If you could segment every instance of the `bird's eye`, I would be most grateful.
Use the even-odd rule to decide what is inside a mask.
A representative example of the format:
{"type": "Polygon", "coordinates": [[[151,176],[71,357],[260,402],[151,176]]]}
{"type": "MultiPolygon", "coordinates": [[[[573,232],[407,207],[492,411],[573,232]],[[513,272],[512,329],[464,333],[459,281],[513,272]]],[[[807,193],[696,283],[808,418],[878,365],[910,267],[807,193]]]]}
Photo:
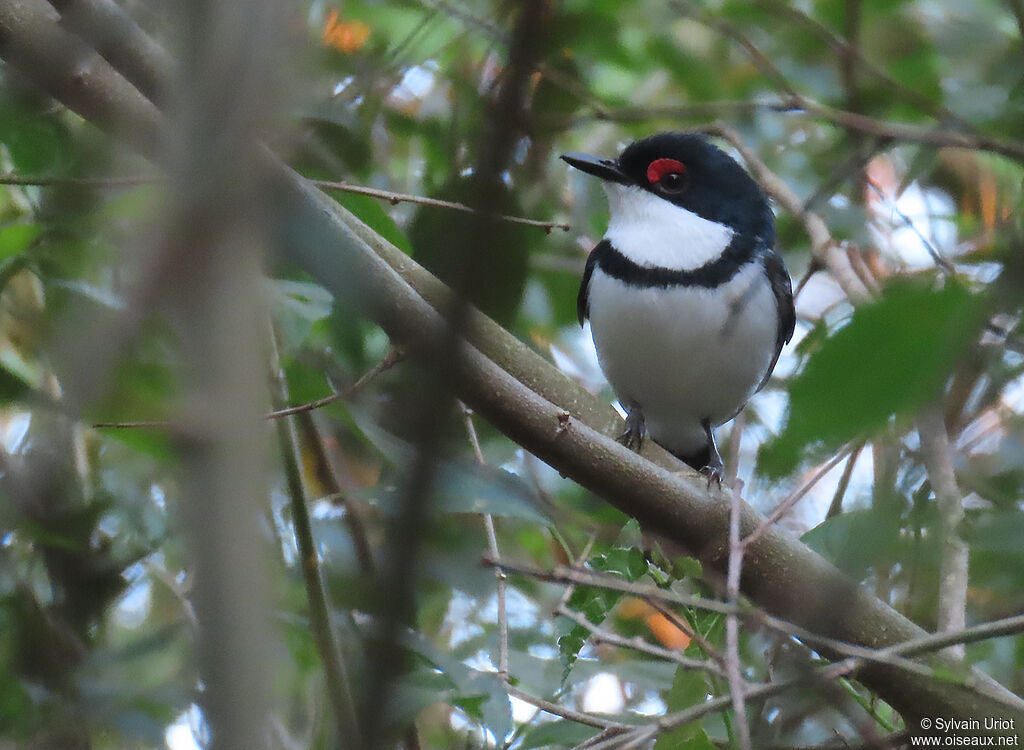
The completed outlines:
{"type": "Polygon", "coordinates": [[[647,178],[652,187],[656,187],[663,192],[672,193],[681,192],[686,186],[686,166],[681,162],[674,159],[660,158],[651,162],[647,169],[647,178]]]}
{"type": "Polygon", "coordinates": [[[686,185],[686,179],[683,173],[670,172],[663,175],[658,184],[661,189],[665,192],[672,193],[677,193],[683,190],[686,185]]]}

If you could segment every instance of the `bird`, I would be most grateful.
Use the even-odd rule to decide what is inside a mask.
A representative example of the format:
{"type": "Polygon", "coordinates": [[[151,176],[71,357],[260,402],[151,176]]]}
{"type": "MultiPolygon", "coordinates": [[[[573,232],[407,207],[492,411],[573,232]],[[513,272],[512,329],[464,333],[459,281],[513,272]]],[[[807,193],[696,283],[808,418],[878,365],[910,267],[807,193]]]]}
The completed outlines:
{"type": "Polygon", "coordinates": [[[740,164],[701,133],[663,132],[634,141],[615,159],[568,152],[560,157],[569,165],[601,180],[611,212],[606,232],[588,256],[576,302],[580,326],[589,319],[600,366],[627,416],[619,441],[637,452],[647,436],[706,477],[709,491],[713,481],[721,487],[724,465],[715,440],[714,428],[734,418],[754,394],[766,385],[784,346],[792,339],[796,321],[791,279],[781,256],[775,251],[776,233],[774,216],[765,192],[740,164]]]}

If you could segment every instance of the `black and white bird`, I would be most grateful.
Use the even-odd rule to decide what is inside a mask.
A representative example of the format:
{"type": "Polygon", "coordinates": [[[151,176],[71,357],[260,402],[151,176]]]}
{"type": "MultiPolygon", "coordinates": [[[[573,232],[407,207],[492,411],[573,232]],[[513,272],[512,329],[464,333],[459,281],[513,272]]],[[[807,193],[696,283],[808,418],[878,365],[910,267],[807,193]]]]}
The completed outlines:
{"type": "Polygon", "coordinates": [[[646,434],[682,460],[708,475],[708,483],[721,481],[723,464],[714,439],[714,428],[736,416],[752,395],[765,385],[794,329],[795,315],[791,281],[781,257],[775,251],[775,221],[766,196],[754,179],[732,158],[700,134],[671,132],[654,135],[629,145],[616,160],[569,152],[561,157],[566,163],[601,179],[610,205],[610,221],[604,237],[588,257],[578,298],[580,325],[589,317],[600,364],[628,417],[621,441],[637,450],[646,434]]]}

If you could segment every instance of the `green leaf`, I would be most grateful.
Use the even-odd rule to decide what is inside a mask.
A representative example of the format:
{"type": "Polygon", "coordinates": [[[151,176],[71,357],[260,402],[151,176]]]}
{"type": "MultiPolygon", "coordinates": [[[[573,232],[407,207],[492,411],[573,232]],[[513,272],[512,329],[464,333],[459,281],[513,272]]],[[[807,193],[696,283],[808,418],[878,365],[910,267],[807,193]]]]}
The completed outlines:
{"type": "Polygon", "coordinates": [[[293,350],[299,347],[309,336],[317,322],[328,318],[332,311],[333,297],[327,290],[317,284],[284,279],[274,279],[266,282],[270,302],[276,323],[286,349],[293,350]]]}
{"type": "Polygon", "coordinates": [[[614,548],[605,553],[596,556],[590,560],[591,566],[598,570],[617,574],[629,581],[636,581],[648,572],[648,563],[643,553],[639,548],[633,547],[629,548],[614,548]]]}
{"type": "MultiPolygon", "coordinates": [[[[592,623],[601,624],[611,609],[621,597],[620,593],[612,591],[596,589],[581,586],[575,589],[566,606],[583,614],[592,623]]],[[[562,682],[566,680],[582,649],[589,635],[589,631],[584,627],[565,619],[559,619],[559,626],[564,632],[558,639],[559,654],[563,664],[562,682]]]]}
{"type": "Polygon", "coordinates": [[[551,747],[562,748],[575,746],[585,741],[597,733],[597,729],[571,721],[559,720],[542,724],[529,730],[523,735],[523,739],[517,746],[518,750],[533,750],[537,748],[551,747]]]}
{"type": "Polygon", "coordinates": [[[10,96],[0,97],[0,141],[6,148],[17,171],[34,175],[42,174],[57,167],[64,159],[64,150],[67,142],[66,133],[52,112],[41,112],[28,102],[16,101],[10,96]]]}
{"type": "MultiPolygon", "coordinates": [[[[432,508],[445,513],[470,514],[485,514],[522,519],[531,523],[547,525],[550,521],[540,510],[535,493],[527,484],[513,474],[497,468],[467,462],[451,461],[439,466],[436,482],[436,492],[432,508]]],[[[394,509],[400,489],[393,486],[354,491],[355,495],[365,499],[381,510],[389,513],[394,509]]]]}
{"type": "Polygon", "coordinates": [[[438,508],[446,512],[461,513],[488,513],[494,515],[520,518],[535,523],[548,524],[549,520],[539,509],[534,491],[520,478],[504,470],[468,462],[453,461],[444,463],[439,469],[437,481],[438,493],[438,508]]]}
{"type": "Polygon", "coordinates": [[[825,340],[791,384],[789,418],[782,434],[761,448],[758,466],[766,476],[777,478],[793,471],[810,445],[827,451],[883,426],[892,415],[911,412],[934,398],[972,335],[981,309],[980,300],[958,283],[949,280],[939,292],[919,282],[901,280],[888,284],[884,298],[857,308],[850,321],[825,340]]]}
{"type": "Polygon", "coordinates": [[[42,229],[38,224],[18,224],[0,228],[0,260],[4,260],[24,252],[41,233],[42,229]]]}
{"type": "Polygon", "coordinates": [[[701,578],[703,571],[701,563],[697,560],[691,557],[685,556],[681,556],[674,561],[672,571],[673,577],[678,579],[687,578],[701,578]]]}
{"type": "Polygon", "coordinates": [[[860,575],[875,562],[889,558],[889,550],[897,543],[900,530],[899,519],[889,512],[872,508],[843,513],[827,520],[804,534],[802,540],[810,547],[841,569],[853,575],[860,575]]]}
{"type": "Polygon", "coordinates": [[[8,368],[0,364],[0,403],[8,403],[20,399],[27,393],[30,388],[30,384],[10,371],[8,368]]]}
{"type": "Polygon", "coordinates": [[[616,541],[618,547],[627,547],[642,548],[644,544],[643,533],[639,523],[636,519],[630,518],[623,526],[616,541]]]}
{"type": "MultiPolygon", "coordinates": [[[[618,575],[628,581],[636,581],[650,572],[647,560],[640,548],[613,547],[605,552],[593,556],[588,564],[597,570],[618,575]]],[[[619,592],[580,586],[575,589],[567,604],[569,608],[582,613],[594,624],[601,624],[622,596],[619,592]]],[[[558,640],[560,655],[564,664],[563,681],[567,677],[589,635],[587,629],[577,624],[563,621],[564,633],[558,640]]],[[[627,523],[623,533],[628,538],[632,536],[631,526],[627,523]]]]}
{"type": "Polygon", "coordinates": [[[1020,543],[1024,536],[1024,513],[1017,511],[1009,511],[987,514],[970,528],[966,536],[973,551],[998,554],[1024,560],[1024,549],[1020,543]]]}
{"type": "Polygon", "coordinates": [[[381,204],[380,199],[365,195],[353,193],[339,193],[335,191],[336,201],[353,213],[362,221],[379,234],[407,254],[411,254],[411,246],[407,238],[381,204]]]}
{"type": "MultiPolygon", "coordinates": [[[[689,670],[679,666],[675,673],[672,685],[666,698],[667,709],[669,713],[679,711],[704,702],[707,698],[709,688],[705,674],[698,670],[689,670]]],[[[654,746],[655,750],[712,750],[714,746],[701,726],[694,722],[679,727],[660,736],[654,746]]]]}
{"type": "MultiPolygon", "coordinates": [[[[436,490],[433,506],[443,512],[486,514],[519,518],[535,523],[547,525],[550,521],[541,510],[536,493],[528,484],[514,474],[494,467],[463,460],[445,461],[439,466],[435,482],[436,490]]],[[[415,449],[410,443],[380,427],[366,410],[355,407],[350,410],[359,428],[373,445],[397,468],[403,471],[412,465],[415,449]]],[[[397,488],[379,487],[355,493],[385,510],[393,507],[397,488]]]]}
{"type": "MultiPolygon", "coordinates": [[[[503,685],[496,673],[474,670],[437,648],[420,632],[408,630],[402,636],[403,643],[448,678],[455,689],[450,698],[451,703],[460,707],[472,717],[482,720],[484,724],[500,741],[513,730],[510,701],[503,685]]],[[[434,699],[448,700],[444,694],[434,699]]]]}

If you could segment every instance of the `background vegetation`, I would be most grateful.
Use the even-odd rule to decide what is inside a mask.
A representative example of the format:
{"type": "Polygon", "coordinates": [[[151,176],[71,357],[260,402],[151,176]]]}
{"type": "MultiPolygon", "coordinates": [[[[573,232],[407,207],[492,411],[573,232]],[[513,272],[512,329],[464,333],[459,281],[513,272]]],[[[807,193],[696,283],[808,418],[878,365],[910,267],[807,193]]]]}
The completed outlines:
{"type": "Polygon", "coordinates": [[[1007,721],[959,734],[1016,737],[1024,724],[1024,505],[1024,340],[1019,329],[1024,264],[1018,220],[1024,169],[1024,5],[1018,1],[617,2],[323,2],[6,0],[0,7],[0,547],[0,747],[544,748],[903,747],[939,717],[1007,721]],[[608,220],[600,188],[556,159],[565,150],[612,155],[632,139],[667,129],[702,129],[743,161],[775,201],[780,249],[799,287],[797,332],[769,386],[719,438],[727,456],[729,488],[712,492],[651,445],[639,459],[610,442],[618,421],[574,302],[584,261],[608,220]],[[422,265],[459,293],[451,298],[422,265]],[[514,337],[474,313],[466,299],[514,337]]]}

